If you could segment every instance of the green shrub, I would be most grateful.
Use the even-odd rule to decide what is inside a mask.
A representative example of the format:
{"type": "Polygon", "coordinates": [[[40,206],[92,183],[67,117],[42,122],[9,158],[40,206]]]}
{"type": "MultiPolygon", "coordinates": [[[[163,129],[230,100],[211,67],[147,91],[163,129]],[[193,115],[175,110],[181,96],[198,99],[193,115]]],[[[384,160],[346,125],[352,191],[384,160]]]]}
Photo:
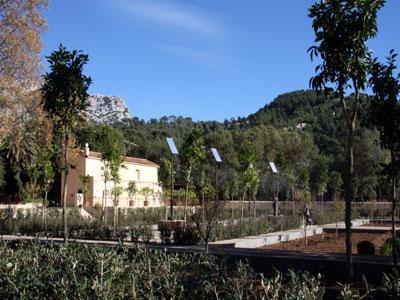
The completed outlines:
{"type": "Polygon", "coordinates": [[[224,260],[205,254],[173,254],[160,251],[149,251],[138,248],[135,254],[129,256],[126,249],[122,247],[111,249],[90,246],[74,245],[44,245],[28,242],[17,245],[13,250],[5,243],[0,244],[0,299],[6,299],[319,299],[324,292],[319,278],[308,274],[291,273],[286,277],[278,273],[268,278],[255,272],[246,264],[240,263],[236,266],[227,265],[224,260]],[[272,290],[277,294],[275,298],[270,298],[272,290]]]}
{"type": "MultiPolygon", "coordinates": [[[[392,238],[388,238],[383,244],[380,248],[379,251],[381,255],[391,256],[392,254],[393,245],[393,241],[392,238]]],[[[400,238],[398,237],[396,237],[396,245],[397,253],[400,253],[400,238]]]]}

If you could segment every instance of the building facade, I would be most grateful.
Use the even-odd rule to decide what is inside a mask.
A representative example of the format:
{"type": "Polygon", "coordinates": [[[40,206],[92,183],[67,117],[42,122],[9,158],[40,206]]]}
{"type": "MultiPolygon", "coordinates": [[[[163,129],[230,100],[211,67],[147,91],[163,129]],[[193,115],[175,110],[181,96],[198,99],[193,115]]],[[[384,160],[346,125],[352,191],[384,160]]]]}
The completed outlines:
{"type": "MultiPolygon", "coordinates": [[[[105,183],[104,176],[104,164],[101,158],[101,153],[90,151],[87,143],[84,149],[78,153],[72,154],[70,160],[70,165],[67,182],[67,206],[74,207],[102,207],[103,200],[105,194],[105,207],[111,207],[114,205],[114,197],[112,192],[114,188],[114,183],[110,180],[105,183]],[[88,190],[86,194],[86,200],[84,200],[84,191],[83,176],[87,176],[88,182],[88,190]]],[[[159,166],[155,163],[145,159],[130,157],[125,157],[124,161],[119,173],[121,181],[118,185],[122,191],[119,197],[118,207],[158,207],[163,206],[162,195],[162,189],[158,182],[158,174],[159,166]],[[127,189],[130,183],[134,183],[136,187],[137,191],[134,195],[129,195],[127,189]]],[[[61,184],[61,190],[63,190],[64,177],[62,177],[61,184]]]]}

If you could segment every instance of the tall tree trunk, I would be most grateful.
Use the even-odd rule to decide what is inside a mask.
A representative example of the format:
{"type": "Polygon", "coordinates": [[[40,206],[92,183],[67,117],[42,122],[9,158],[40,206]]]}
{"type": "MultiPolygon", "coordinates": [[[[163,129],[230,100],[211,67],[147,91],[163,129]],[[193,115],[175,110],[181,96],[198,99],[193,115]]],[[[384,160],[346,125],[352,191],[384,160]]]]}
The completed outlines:
{"type": "Polygon", "coordinates": [[[69,169],[68,162],[68,154],[69,136],[68,132],[65,132],[64,139],[64,178],[63,199],[63,205],[62,209],[63,219],[64,242],[67,243],[68,238],[67,217],[67,194],[68,192],[67,187],[68,173],[69,169]]]}
{"type": "Polygon", "coordinates": [[[186,183],[185,198],[184,214],[184,221],[186,221],[187,217],[187,212],[188,198],[189,182],[187,181],[186,183]]]}
{"type": "Polygon", "coordinates": [[[186,221],[187,217],[187,208],[188,204],[189,188],[190,179],[191,169],[191,165],[188,169],[188,173],[186,179],[186,183],[185,198],[184,215],[184,221],[186,221]]]}
{"type": "Polygon", "coordinates": [[[245,195],[246,191],[244,190],[243,192],[241,204],[241,220],[243,220],[244,216],[244,203],[245,195]]]}
{"type": "Polygon", "coordinates": [[[248,216],[250,220],[251,214],[251,200],[250,193],[248,190],[247,194],[248,206],[248,216]]]}
{"type": "Polygon", "coordinates": [[[43,199],[42,204],[42,218],[44,231],[46,231],[46,221],[45,210],[45,206],[47,202],[48,192],[47,188],[45,191],[44,201],[43,199]]]}
{"type": "Polygon", "coordinates": [[[345,188],[345,216],[346,238],[346,249],[347,271],[347,278],[349,282],[353,280],[353,269],[352,246],[352,228],[351,219],[352,207],[352,203],[354,199],[354,156],[355,120],[355,116],[348,121],[349,133],[348,132],[347,157],[347,172],[345,188]]]}
{"type": "Polygon", "coordinates": [[[117,217],[116,204],[117,206],[117,197],[116,192],[117,194],[116,185],[114,182],[114,191],[115,193],[113,203],[113,230],[115,235],[116,231],[117,217]]]}
{"type": "Polygon", "coordinates": [[[256,204],[255,197],[253,197],[253,217],[256,218],[256,204]]]}
{"type": "Polygon", "coordinates": [[[104,188],[102,200],[102,211],[101,218],[103,226],[106,225],[106,203],[107,197],[106,199],[107,191],[107,180],[105,180],[104,183],[104,188]]]}
{"type": "Polygon", "coordinates": [[[292,215],[295,215],[296,210],[295,207],[295,197],[294,192],[294,188],[293,186],[291,187],[292,193],[292,215]]]}
{"type": "Polygon", "coordinates": [[[352,227],[351,221],[352,203],[354,199],[354,156],[355,134],[355,130],[357,111],[360,96],[358,86],[356,82],[352,82],[355,89],[355,99],[354,99],[352,111],[350,111],[345,100],[344,95],[343,86],[339,84],[339,95],[341,102],[345,119],[347,123],[348,130],[347,151],[347,167],[345,181],[345,216],[346,238],[346,260],[347,264],[346,269],[348,283],[353,280],[353,269],[352,246],[352,227]]]}
{"type": "MultiPolygon", "coordinates": [[[[392,210],[391,214],[392,222],[392,251],[393,261],[394,265],[399,273],[400,269],[398,265],[397,254],[397,248],[395,219],[396,199],[396,175],[393,168],[392,173],[392,192],[391,190],[392,210]]],[[[391,158],[392,166],[394,169],[396,161],[396,156],[394,151],[394,147],[392,147],[391,152],[391,158]]]]}

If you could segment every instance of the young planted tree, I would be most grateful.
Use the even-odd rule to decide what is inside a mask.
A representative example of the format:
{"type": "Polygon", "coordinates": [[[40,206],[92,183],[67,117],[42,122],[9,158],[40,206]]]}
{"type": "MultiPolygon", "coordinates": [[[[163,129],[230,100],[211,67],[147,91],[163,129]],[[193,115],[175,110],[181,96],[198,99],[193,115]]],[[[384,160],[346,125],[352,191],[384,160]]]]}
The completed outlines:
{"type": "MultiPolygon", "coordinates": [[[[298,192],[298,200],[302,201],[304,212],[309,211],[311,202],[312,201],[310,183],[310,174],[308,170],[304,170],[300,177],[300,180],[298,192]]],[[[306,246],[307,244],[307,217],[305,213],[303,213],[304,243],[306,246]]]]}
{"type": "Polygon", "coordinates": [[[48,193],[55,180],[55,172],[52,161],[51,160],[51,153],[48,151],[41,151],[39,155],[38,162],[39,165],[41,170],[41,184],[42,190],[44,193],[44,198],[42,198],[42,217],[44,225],[45,230],[46,228],[46,208],[48,204],[48,193]]]}
{"type": "Polygon", "coordinates": [[[249,216],[251,215],[250,208],[251,199],[253,202],[253,217],[256,217],[256,209],[255,200],[259,189],[260,183],[260,178],[258,169],[254,166],[252,165],[251,164],[245,172],[244,177],[245,181],[244,182],[245,188],[249,195],[249,216]]]}
{"type": "Polygon", "coordinates": [[[236,171],[232,171],[231,177],[229,183],[230,189],[229,187],[230,193],[230,200],[237,200],[239,196],[239,188],[240,184],[239,177],[236,171]]]}
{"type": "Polygon", "coordinates": [[[324,196],[327,191],[328,183],[329,180],[328,173],[327,165],[323,162],[322,162],[318,165],[317,169],[316,180],[316,187],[317,197],[319,197],[319,200],[321,204],[321,212],[322,220],[324,220],[324,196]]]}
{"type": "Polygon", "coordinates": [[[134,206],[135,202],[135,198],[137,193],[138,193],[138,189],[135,182],[129,182],[128,186],[126,190],[128,194],[129,201],[130,201],[129,205],[132,206],[134,206]]]}
{"type": "MultiPolygon", "coordinates": [[[[209,242],[215,228],[218,222],[218,211],[222,208],[220,207],[220,202],[214,201],[206,201],[203,206],[199,209],[195,210],[195,212],[190,215],[190,220],[194,223],[196,230],[201,238],[204,242],[206,247],[206,252],[210,251],[209,250],[209,242]]],[[[211,189],[215,189],[211,186],[210,187],[211,189]]]]}
{"type": "Polygon", "coordinates": [[[118,153],[114,153],[114,154],[109,162],[110,170],[110,178],[114,185],[112,191],[112,196],[114,197],[113,202],[113,225],[114,231],[116,230],[116,226],[118,222],[118,215],[119,197],[122,193],[123,192],[123,188],[119,185],[121,180],[120,173],[120,169],[124,167],[123,163],[124,161],[124,156],[122,156],[118,153]]]}
{"type": "Polygon", "coordinates": [[[51,53],[47,59],[50,66],[50,71],[44,77],[44,83],[41,89],[43,109],[52,120],[57,129],[62,133],[62,143],[63,155],[62,166],[63,176],[62,203],[63,216],[64,240],[66,243],[68,238],[67,221],[67,207],[66,207],[68,188],[67,184],[68,180],[69,166],[69,152],[72,130],[81,119],[82,121],[82,115],[89,105],[88,96],[88,89],[91,83],[91,78],[83,74],[83,69],[89,60],[87,56],[80,51],[74,50],[70,53],[64,46],[60,45],[58,50],[51,53]]]}
{"type": "Polygon", "coordinates": [[[400,73],[396,76],[394,73],[396,69],[396,58],[397,54],[391,49],[386,65],[379,62],[375,58],[372,64],[370,83],[375,96],[372,101],[370,108],[369,119],[372,124],[376,126],[380,134],[380,142],[382,147],[390,152],[390,163],[386,166],[386,171],[391,181],[391,193],[392,209],[391,213],[392,221],[392,243],[393,247],[392,252],[394,264],[399,272],[396,249],[395,212],[396,206],[396,183],[398,179],[398,174],[400,167],[398,158],[400,154],[400,103],[399,99],[400,89],[400,73]]]}
{"type": "Polygon", "coordinates": [[[118,163],[122,164],[121,159],[126,154],[126,150],[122,133],[118,130],[108,125],[101,125],[98,129],[96,134],[98,145],[101,155],[101,159],[103,164],[102,169],[102,174],[104,182],[104,187],[102,201],[102,223],[105,224],[107,220],[107,208],[106,210],[107,202],[107,185],[108,181],[112,180],[112,167],[116,177],[119,173],[114,169],[118,167],[118,163]]]}
{"type": "Polygon", "coordinates": [[[26,193],[26,197],[27,196],[29,195],[30,200],[33,204],[35,202],[37,193],[40,192],[39,180],[40,178],[40,171],[38,167],[38,165],[34,164],[36,165],[32,165],[27,171],[27,174],[29,178],[29,182],[25,185],[24,189],[26,193]]]}
{"type": "Polygon", "coordinates": [[[343,202],[340,196],[342,190],[343,182],[341,174],[339,172],[333,171],[330,175],[329,185],[332,191],[332,197],[335,215],[336,229],[336,236],[338,239],[338,219],[340,215],[341,217],[343,213],[345,208],[344,201],[343,202]]]}
{"type": "Polygon", "coordinates": [[[80,175],[79,178],[81,183],[83,196],[83,208],[86,208],[87,206],[87,196],[90,190],[90,185],[91,179],[90,175],[80,175]]]}
{"type": "Polygon", "coordinates": [[[256,157],[255,152],[254,145],[248,141],[247,141],[239,145],[238,154],[239,152],[239,158],[240,170],[242,173],[241,179],[242,183],[241,185],[242,189],[241,208],[241,219],[243,219],[244,215],[244,202],[248,188],[247,190],[248,184],[246,178],[246,172],[249,172],[250,167],[254,165],[256,161],[256,157]]]}
{"type": "Polygon", "coordinates": [[[198,128],[194,128],[186,138],[182,146],[181,155],[182,162],[184,166],[184,170],[186,187],[185,197],[184,216],[184,220],[186,220],[187,214],[187,209],[189,194],[189,188],[191,180],[192,174],[193,169],[200,165],[202,161],[205,157],[205,150],[203,138],[203,134],[198,128]]]}
{"type": "Polygon", "coordinates": [[[144,197],[145,199],[144,206],[148,206],[148,196],[152,195],[154,193],[153,189],[152,189],[149,187],[145,187],[141,189],[140,192],[144,197]]]}
{"type": "Polygon", "coordinates": [[[165,195],[169,195],[170,201],[170,207],[172,207],[173,196],[172,194],[167,192],[171,188],[173,180],[173,174],[170,173],[173,172],[171,160],[164,158],[161,159],[161,160],[159,176],[159,180],[163,189],[163,196],[165,207],[165,220],[169,219],[168,218],[168,207],[167,196],[165,195]]]}
{"type": "Polygon", "coordinates": [[[113,208],[114,213],[113,216],[113,225],[114,233],[116,232],[116,228],[118,223],[118,210],[119,198],[122,194],[124,190],[122,186],[118,185],[115,184],[115,181],[114,184],[114,185],[111,191],[111,195],[114,197],[113,202],[114,203],[113,208]]]}
{"type": "Polygon", "coordinates": [[[352,250],[351,239],[351,204],[354,198],[353,182],[354,178],[354,161],[355,129],[361,98],[361,92],[365,89],[367,81],[367,73],[369,69],[369,51],[366,44],[369,39],[375,37],[377,30],[377,12],[384,4],[384,0],[327,0],[314,3],[309,10],[309,16],[312,20],[312,26],[315,33],[315,45],[308,50],[312,58],[320,56],[322,62],[316,68],[316,75],[310,79],[310,84],[313,89],[319,90],[328,88],[333,89],[338,96],[342,107],[344,119],[348,128],[347,151],[347,165],[345,183],[345,190],[346,212],[345,218],[346,228],[346,249],[347,271],[348,280],[352,280],[353,276],[352,250]],[[352,97],[344,97],[349,89],[354,93],[352,97]]]}

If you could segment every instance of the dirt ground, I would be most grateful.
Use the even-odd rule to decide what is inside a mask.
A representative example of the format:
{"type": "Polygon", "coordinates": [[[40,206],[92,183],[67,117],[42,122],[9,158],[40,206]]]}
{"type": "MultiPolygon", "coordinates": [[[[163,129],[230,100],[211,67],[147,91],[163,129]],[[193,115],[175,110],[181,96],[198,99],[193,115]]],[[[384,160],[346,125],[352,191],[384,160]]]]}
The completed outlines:
{"type": "MultiPolygon", "coordinates": [[[[263,247],[265,249],[288,250],[295,251],[318,252],[345,253],[345,233],[340,233],[338,239],[335,233],[326,233],[323,235],[317,235],[307,238],[308,244],[306,247],[304,244],[304,240],[303,238],[281,243],[272,245],[268,245],[263,247]]],[[[357,255],[357,244],[362,241],[366,240],[372,242],[375,246],[375,253],[379,255],[379,249],[382,245],[386,239],[390,238],[391,236],[390,232],[386,233],[352,233],[352,252],[357,255]]]]}
{"type": "MultiPolygon", "coordinates": [[[[391,223],[375,223],[371,224],[364,224],[360,226],[363,227],[372,227],[370,226],[377,227],[384,227],[391,228],[392,224],[391,226],[391,223]]],[[[400,226],[396,225],[396,228],[400,226]]]]}

